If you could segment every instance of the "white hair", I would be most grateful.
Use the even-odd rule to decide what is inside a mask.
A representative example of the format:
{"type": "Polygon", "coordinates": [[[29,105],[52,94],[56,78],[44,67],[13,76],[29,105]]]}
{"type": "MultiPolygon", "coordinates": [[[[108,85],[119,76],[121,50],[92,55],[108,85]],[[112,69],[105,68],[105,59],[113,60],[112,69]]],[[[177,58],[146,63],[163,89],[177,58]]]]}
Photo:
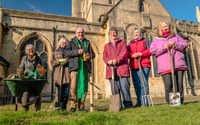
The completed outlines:
{"type": "Polygon", "coordinates": [[[28,50],[29,48],[33,48],[34,54],[36,52],[36,48],[31,44],[27,44],[25,49],[25,53],[28,54],[28,50]]]}
{"type": "Polygon", "coordinates": [[[60,40],[59,40],[57,48],[59,48],[62,42],[65,41],[67,44],[68,40],[65,36],[61,36],[60,40]]]}

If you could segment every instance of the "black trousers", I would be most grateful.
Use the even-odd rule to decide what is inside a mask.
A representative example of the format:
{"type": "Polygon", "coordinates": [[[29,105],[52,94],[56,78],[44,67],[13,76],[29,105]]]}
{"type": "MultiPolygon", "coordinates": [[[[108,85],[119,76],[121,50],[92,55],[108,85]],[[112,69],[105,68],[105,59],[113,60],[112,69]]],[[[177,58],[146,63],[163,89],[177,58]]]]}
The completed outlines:
{"type": "MultiPolygon", "coordinates": [[[[175,86],[175,91],[180,93],[181,103],[181,105],[184,101],[184,97],[183,84],[183,77],[184,71],[180,70],[182,71],[175,71],[174,76],[175,74],[174,78],[175,84],[174,88],[175,86]]],[[[165,92],[165,96],[167,104],[169,104],[169,93],[172,92],[173,92],[172,76],[172,75],[171,73],[167,73],[169,74],[162,75],[163,83],[164,81],[165,92]]]]}
{"type": "Polygon", "coordinates": [[[69,95],[69,84],[62,84],[62,87],[58,86],[57,85],[58,92],[58,96],[57,94],[58,98],[58,102],[56,102],[55,107],[61,107],[62,110],[66,110],[67,107],[66,106],[68,101],[69,95]]]}

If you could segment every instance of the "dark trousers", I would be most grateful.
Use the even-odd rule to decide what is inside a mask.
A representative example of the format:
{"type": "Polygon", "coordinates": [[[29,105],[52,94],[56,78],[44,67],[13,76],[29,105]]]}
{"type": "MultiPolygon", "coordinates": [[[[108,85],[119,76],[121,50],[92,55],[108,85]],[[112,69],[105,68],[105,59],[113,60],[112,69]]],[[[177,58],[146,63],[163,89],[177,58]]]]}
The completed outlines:
{"type": "MultiPolygon", "coordinates": [[[[28,111],[29,110],[29,106],[31,103],[30,101],[29,103],[30,93],[29,91],[25,91],[23,94],[21,99],[22,105],[25,111],[28,111]]],[[[40,96],[36,97],[35,103],[36,111],[40,110],[41,108],[41,96],[39,95],[40,96]]]]}
{"type": "Polygon", "coordinates": [[[132,108],[133,105],[132,102],[130,91],[130,81],[129,77],[115,77],[115,86],[113,89],[112,79],[109,79],[111,86],[112,95],[113,94],[120,94],[123,102],[124,107],[127,108],[132,108]]]}
{"type": "Polygon", "coordinates": [[[57,102],[56,107],[61,107],[62,110],[66,110],[67,107],[66,106],[68,101],[69,95],[69,84],[62,84],[62,87],[58,86],[57,85],[58,92],[57,90],[58,94],[57,93],[58,97],[58,104],[57,102]]]}
{"type": "Polygon", "coordinates": [[[164,80],[165,92],[165,96],[167,104],[169,104],[169,93],[172,92],[173,92],[173,87],[175,87],[175,91],[178,92],[180,92],[181,103],[185,102],[184,101],[184,97],[183,84],[183,77],[184,71],[175,71],[174,76],[175,74],[174,78],[175,78],[174,82],[175,80],[175,86],[173,86],[172,81],[172,74],[170,73],[163,75],[162,76],[163,82],[164,80]]]}

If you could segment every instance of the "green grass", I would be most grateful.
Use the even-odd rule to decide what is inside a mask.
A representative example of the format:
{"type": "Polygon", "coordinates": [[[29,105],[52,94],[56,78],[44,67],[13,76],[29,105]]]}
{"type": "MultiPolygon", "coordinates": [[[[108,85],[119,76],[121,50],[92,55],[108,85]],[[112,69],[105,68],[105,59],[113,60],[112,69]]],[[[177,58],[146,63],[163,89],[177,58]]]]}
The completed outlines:
{"type": "MultiPolygon", "coordinates": [[[[93,113],[87,112],[79,112],[71,113],[67,111],[64,112],[60,111],[53,111],[51,110],[35,112],[32,106],[30,112],[23,112],[21,108],[16,112],[14,109],[14,105],[0,106],[0,125],[8,124],[8,125],[12,124],[25,125],[23,124],[39,125],[37,124],[46,125],[50,124],[55,125],[61,124],[72,125],[200,125],[200,102],[194,103],[190,103],[177,107],[173,107],[165,105],[157,105],[153,107],[143,108],[145,107],[124,110],[120,112],[116,113],[107,111],[108,107],[108,101],[103,100],[98,102],[98,106],[94,109],[99,110],[93,113]]],[[[47,108],[47,104],[43,104],[43,109],[47,108]]]]}

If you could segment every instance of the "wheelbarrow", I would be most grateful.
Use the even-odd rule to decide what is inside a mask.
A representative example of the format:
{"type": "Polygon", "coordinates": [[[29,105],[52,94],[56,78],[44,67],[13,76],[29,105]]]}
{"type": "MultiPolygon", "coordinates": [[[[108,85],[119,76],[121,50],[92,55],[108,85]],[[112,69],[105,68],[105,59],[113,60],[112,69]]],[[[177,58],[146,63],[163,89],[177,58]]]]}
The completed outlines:
{"type": "MultiPolygon", "coordinates": [[[[30,96],[34,96],[38,97],[41,93],[41,90],[42,92],[44,86],[47,82],[47,79],[36,79],[38,80],[32,79],[24,79],[26,80],[18,79],[4,79],[4,80],[6,83],[8,87],[11,92],[12,96],[16,97],[15,98],[15,111],[19,110],[18,109],[18,98],[21,98],[23,94],[25,91],[29,91],[30,95],[30,96]]],[[[30,105],[32,104],[31,102],[30,105]]]]}

